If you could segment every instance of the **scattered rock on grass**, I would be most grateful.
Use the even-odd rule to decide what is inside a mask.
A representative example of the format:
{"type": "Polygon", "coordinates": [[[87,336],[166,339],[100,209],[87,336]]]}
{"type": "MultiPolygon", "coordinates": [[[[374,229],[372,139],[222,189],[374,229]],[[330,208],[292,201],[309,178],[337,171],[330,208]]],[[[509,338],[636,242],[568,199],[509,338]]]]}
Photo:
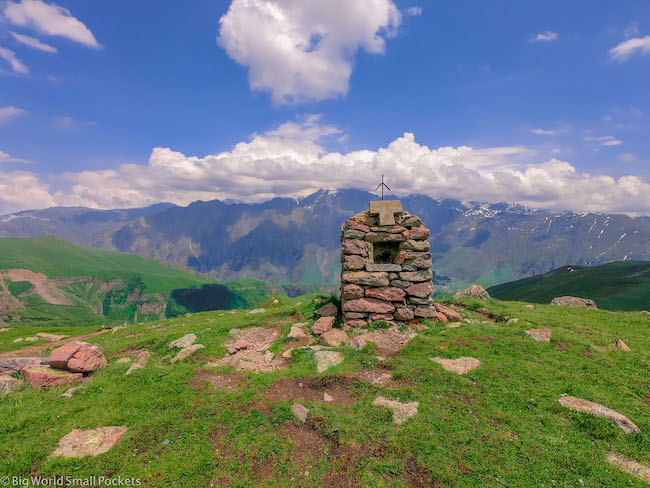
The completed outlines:
{"type": "Polygon", "coordinates": [[[13,373],[20,371],[24,367],[28,365],[37,365],[44,364],[44,359],[37,357],[16,357],[10,358],[0,359],[0,372],[6,371],[13,373]]]}
{"type": "Polygon", "coordinates": [[[306,422],[309,411],[307,408],[302,405],[295,403],[292,407],[292,411],[297,418],[298,418],[301,423],[305,423],[306,422]]]}
{"type": "Polygon", "coordinates": [[[180,350],[176,356],[171,361],[172,364],[185,359],[189,357],[197,351],[204,348],[205,346],[201,344],[194,344],[184,348],[180,350]]]}
{"type": "Polygon", "coordinates": [[[127,357],[122,357],[116,361],[116,364],[124,364],[129,363],[132,361],[131,358],[127,357]]]}
{"type": "Polygon", "coordinates": [[[368,342],[373,342],[376,346],[378,353],[383,356],[390,357],[397,355],[401,349],[407,345],[409,341],[415,337],[415,333],[401,331],[396,327],[392,327],[389,329],[376,330],[370,333],[358,336],[368,342]]]}
{"type": "Polygon", "coordinates": [[[446,306],[442,304],[436,303],[435,306],[436,310],[444,315],[448,320],[457,321],[461,320],[461,315],[457,312],[446,306]]]}
{"type": "Polygon", "coordinates": [[[83,375],[80,373],[73,373],[66,371],[54,369],[46,365],[29,365],[24,367],[21,371],[26,382],[35,388],[40,389],[46,389],[79,383],[83,382],[83,375]]]}
{"type": "Polygon", "coordinates": [[[337,347],[343,344],[348,340],[348,336],[345,332],[339,329],[332,329],[320,335],[320,341],[324,344],[328,346],[337,347]]]}
{"type": "Polygon", "coordinates": [[[121,438],[128,430],[126,426],[118,427],[106,427],[88,430],[77,429],[69,433],[60,440],[56,450],[50,455],[53,457],[76,458],[81,458],[87,456],[96,456],[106,452],[119,442],[121,438]]]}
{"type": "Polygon", "coordinates": [[[24,341],[29,342],[37,342],[41,340],[43,340],[39,337],[34,336],[32,337],[26,337],[24,340],[24,341]]]}
{"type": "Polygon", "coordinates": [[[461,357],[457,359],[445,359],[438,357],[430,358],[433,361],[441,365],[445,370],[453,372],[460,374],[465,374],[480,366],[481,362],[478,359],[470,357],[461,357]]]}
{"type": "Polygon", "coordinates": [[[322,350],[314,353],[314,358],[317,363],[317,372],[322,373],[331,367],[335,366],[339,364],[343,361],[343,356],[341,353],[333,351],[322,350]]]}
{"type": "Polygon", "coordinates": [[[373,401],[373,405],[383,406],[389,408],[393,413],[393,422],[400,425],[410,418],[417,414],[419,403],[415,402],[402,403],[394,400],[390,400],[382,396],[380,396],[373,401]]]}
{"type": "Polygon", "coordinates": [[[72,387],[64,392],[62,395],[64,397],[68,398],[72,398],[72,397],[80,387],[72,387]]]}
{"type": "Polygon", "coordinates": [[[517,318],[509,318],[506,323],[509,324],[515,324],[519,322],[519,319],[517,318]]]}
{"type": "Polygon", "coordinates": [[[523,332],[533,339],[537,341],[546,342],[550,342],[551,338],[551,329],[530,329],[523,332]]]}
{"type": "Polygon", "coordinates": [[[197,338],[196,334],[186,334],[186,335],[169,343],[169,348],[177,348],[182,349],[190,346],[196,342],[197,338]]]}
{"type": "Polygon", "coordinates": [[[567,296],[557,297],[551,301],[551,305],[555,306],[574,307],[582,308],[597,309],[595,302],[593,300],[575,297],[567,296]]]}
{"type": "Polygon", "coordinates": [[[37,333],[36,336],[43,340],[53,342],[57,342],[66,338],[70,336],[66,335],[60,335],[48,333],[37,333]]]}
{"type": "Polygon", "coordinates": [[[293,324],[289,333],[287,337],[293,339],[300,339],[308,337],[306,333],[304,332],[303,327],[308,324],[304,323],[296,323],[298,324],[293,324]]]}
{"type": "Polygon", "coordinates": [[[12,390],[19,386],[23,381],[19,379],[8,376],[0,376],[0,393],[7,393],[12,390]]]}
{"type": "Polygon", "coordinates": [[[125,374],[129,375],[129,374],[133,373],[133,371],[144,368],[143,367],[143,366],[138,363],[133,363],[129,368],[125,374]]]}
{"type": "Polygon", "coordinates": [[[280,336],[280,332],[276,329],[263,327],[254,327],[243,329],[238,331],[233,340],[227,341],[224,345],[228,350],[226,357],[208,363],[207,366],[217,366],[230,365],[239,370],[264,371],[271,371],[279,368],[285,366],[285,361],[281,359],[275,359],[273,353],[266,351],[276,339],[280,336]],[[249,347],[238,351],[235,348],[235,344],[242,339],[248,342],[249,347]]]}
{"type": "Polygon", "coordinates": [[[599,417],[608,418],[617,424],[625,434],[633,434],[637,435],[641,433],[640,429],[629,419],[623,415],[609,408],[594,402],[589,401],[571,396],[566,396],[559,399],[559,403],[569,409],[584,413],[589,413],[599,417]]]}
{"type": "Polygon", "coordinates": [[[336,317],[338,314],[338,310],[337,306],[333,303],[328,303],[315,311],[315,314],[320,317],[336,317]]]}
{"type": "Polygon", "coordinates": [[[612,347],[621,350],[625,351],[629,351],[631,350],[629,346],[623,341],[621,339],[617,339],[612,345],[612,347]]]}
{"type": "Polygon", "coordinates": [[[328,403],[333,401],[334,399],[333,397],[326,392],[323,395],[323,401],[328,402],[328,403]]]}
{"type": "Polygon", "coordinates": [[[266,309],[264,308],[257,308],[259,309],[254,309],[248,312],[247,315],[252,315],[256,314],[265,313],[266,311],[266,309]]]}
{"type": "Polygon", "coordinates": [[[620,455],[611,452],[607,457],[609,463],[634,476],[649,484],[650,484],[650,466],[648,465],[641,464],[633,460],[628,459],[620,455]]]}
{"type": "Polygon", "coordinates": [[[530,309],[535,309],[535,306],[531,304],[527,304],[526,303],[525,308],[530,309]]]}
{"type": "Polygon", "coordinates": [[[24,341],[24,338],[17,338],[13,340],[12,343],[19,343],[24,341]]]}
{"type": "Polygon", "coordinates": [[[458,292],[453,296],[458,298],[462,297],[466,297],[473,298],[480,300],[485,300],[490,299],[489,293],[482,287],[480,285],[472,284],[467,289],[458,292]]]}
{"type": "Polygon", "coordinates": [[[348,345],[352,348],[356,350],[363,350],[366,346],[367,344],[365,340],[361,337],[353,337],[348,341],[348,345]]]}
{"type": "Polygon", "coordinates": [[[322,317],[316,321],[312,329],[312,333],[315,335],[320,335],[332,329],[335,322],[335,317],[322,317]]]}

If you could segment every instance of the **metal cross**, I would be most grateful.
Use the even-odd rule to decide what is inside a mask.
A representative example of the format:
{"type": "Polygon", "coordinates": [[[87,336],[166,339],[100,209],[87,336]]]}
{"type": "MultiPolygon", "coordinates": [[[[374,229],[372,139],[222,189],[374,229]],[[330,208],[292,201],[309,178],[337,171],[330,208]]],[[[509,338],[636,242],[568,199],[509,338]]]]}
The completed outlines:
{"type": "Polygon", "coordinates": [[[384,187],[390,191],[391,190],[384,182],[384,176],[382,173],[382,180],[381,184],[374,190],[377,191],[380,187],[381,189],[381,196],[382,202],[384,199],[384,187]]]}

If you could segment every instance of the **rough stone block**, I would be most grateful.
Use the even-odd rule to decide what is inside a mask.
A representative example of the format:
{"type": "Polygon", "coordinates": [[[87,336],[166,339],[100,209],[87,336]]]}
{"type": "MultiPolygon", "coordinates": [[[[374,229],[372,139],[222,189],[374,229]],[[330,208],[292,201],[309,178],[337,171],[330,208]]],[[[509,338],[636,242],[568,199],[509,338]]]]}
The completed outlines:
{"type": "Polygon", "coordinates": [[[392,303],[372,298],[362,298],[345,302],[343,306],[343,311],[348,312],[357,312],[380,313],[391,313],[396,309],[392,303]]]}
{"type": "Polygon", "coordinates": [[[389,284],[388,274],[385,272],[370,272],[359,271],[355,272],[344,272],[342,276],[342,282],[368,286],[388,286],[389,284]]]}

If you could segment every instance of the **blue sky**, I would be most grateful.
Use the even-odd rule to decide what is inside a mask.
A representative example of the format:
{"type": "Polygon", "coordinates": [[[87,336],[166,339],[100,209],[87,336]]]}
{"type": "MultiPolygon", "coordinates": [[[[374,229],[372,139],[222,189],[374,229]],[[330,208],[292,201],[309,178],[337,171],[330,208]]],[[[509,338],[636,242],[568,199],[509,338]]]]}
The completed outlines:
{"type": "Polygon", "coordinates": [[[537,207],[650,214],[650,10],[647,0],[534,2],[339,0],[328,2],[297,0],[175,1],[151,0],[106,2],[15,0],[0,2],[0,212],[56,205],[139,206],[166,200],[185,205],[194,199],[226,198],[258,200],[277,195],[301,195],[320,187],[371,186],[382,171],[401,193],[417,192],[460,199],[517,201],[537,207]]]}

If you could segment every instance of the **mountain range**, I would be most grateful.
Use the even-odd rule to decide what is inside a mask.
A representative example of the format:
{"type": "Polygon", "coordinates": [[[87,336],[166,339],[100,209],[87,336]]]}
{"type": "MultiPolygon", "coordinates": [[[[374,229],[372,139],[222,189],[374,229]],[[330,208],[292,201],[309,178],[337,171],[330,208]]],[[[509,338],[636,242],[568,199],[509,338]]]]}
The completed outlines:
{"type": "MultiPolygon", "coordinates": [[[[80,208],[57,208],[0,216],[0,237],[31,237],[53,234],[86,246],[129,253],[178,263],[222,281],[243,278],[253,278],[270,281],[312,284],[337,282],[339,272],[340,224],[352,215],[368,208],[369,201],[378,199],[376,195],[358,190],[320,190],[302,199],[276,198],[266,202],[253,204],[231,201],[196,201],[185,208],[165,203],[141,209],[115,210],[99,210],[80,208]]],[[[598,213],[552,212],[506,203],[463,202],[451,199],[437,199],[418,194],[400,198],[404,209],[421,217],[425,225],[431,229],[431,251],[437,283],[446,284],[451,278],[458,286],[470,282],[492,285],[544,273],[566,265],[596,265],[625,260],[650,260],[650,219],[598,213]]]]}

